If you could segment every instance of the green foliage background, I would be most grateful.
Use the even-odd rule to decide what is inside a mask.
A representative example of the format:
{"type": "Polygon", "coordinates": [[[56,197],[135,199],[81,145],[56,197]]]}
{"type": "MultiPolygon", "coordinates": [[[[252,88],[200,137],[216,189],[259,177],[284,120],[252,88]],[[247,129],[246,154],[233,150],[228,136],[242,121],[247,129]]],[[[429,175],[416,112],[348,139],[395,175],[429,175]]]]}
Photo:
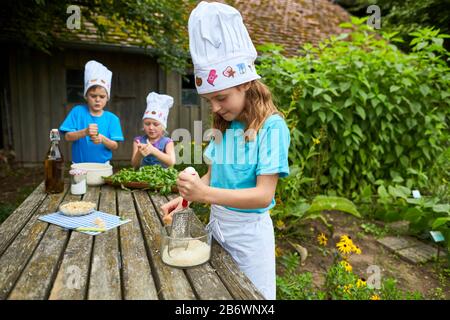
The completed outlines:
{"type": "Polygon", "coordinates": [[[123,42],[148,49],[148,53],[152,55],[165,67],[183,74],[186,72],[188,57],[187,23],[189,14],[197,2],[193,0],[77,0],[73,1],[25,0],[7,0],[2,2],[0,13],[0,40],[13,41],[51,54],[52,49],[59,46],[61,41],[74,39],[74,33],[91,34],[92,30],[86,27],[86,21],[95,27],[96,33],[102,42],[111,43],[123,42]],[[66,21],[71,14],[66,12],[69,5],[78,5],[81,10],[81,30],[71,30],[66,27],[66,21]]]}
{"type": "Polygon", "coordinates": [[[284,113],[291,131],[292,141],[289,158],[291,164],[304,163],[303,176],[313,179],[298,192],[305,194],[332,190],[339,195],[352,198],[369,186],[373,192],[382,181],[402,183],[409,187],[431,188],[437,184],[449,183],[449,160],[444,152],[449,148],[450,74],[447,62],[449,54],[442,46],[444,38],[449,37],[431,29],[423,29],[413,33],[412,52],[408,54],[399,50],[394,43],[402,40],[393,33],[374,34],[365,24],[365,19],[352,18],[352,23],[342,24],[344,28],[354,29],[351,33],[334,36],[323,42],[316,48],[308,44],[301,48],[298,56],[286,58],[282,54],[282,47],[271,44],[258,48],[263,52],[258,71],[275,96],[278,106],[284,113]],[[311,144],[316,146],[315,156],[307,161],[311,144]]]}

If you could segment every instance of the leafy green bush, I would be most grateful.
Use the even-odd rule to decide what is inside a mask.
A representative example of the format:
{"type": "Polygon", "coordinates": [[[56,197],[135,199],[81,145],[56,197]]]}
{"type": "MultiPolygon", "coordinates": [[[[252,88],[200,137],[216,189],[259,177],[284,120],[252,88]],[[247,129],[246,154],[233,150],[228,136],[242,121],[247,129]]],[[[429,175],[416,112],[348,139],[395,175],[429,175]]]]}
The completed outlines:
{"type": "Polygon", "coordinates": [[[281,263],[286,269],[283,276],[277,276],[277,300],[323,300],[325,297],[325,293],[315,288],[312,282],[312,276],[310,272],[300,273],[296,273],[296,270],[299,264],[299,257],[297,253],[294,253],[281,257],[281,263]]]}
{"type": "MultiPolygon", "coordinates": [[[[287,58],[282,55],[282,47],[270,44],[258,48],[263,53],[258,69],[265,82],[272,90],[279,106],[285,115],[292,134],[292,141],[289,157],[291,164],[299,164],[301,159],[306,159],[312,142],[321,137],[317,144],[320,159],[316,161],[307,161],[303,169],[304,176],[314,178],[315,184],[323,190],[336,190],[339,195],[351,197],[353,192],[359,193],[367,186],[375,186],[376,180],[402,181],[409,187],[426,187],[437,183],[442,184],[442,178],[429,174],[434,162],[448,146],[449,137],[448,126],[450,111],[450,70],[446,62],[449,54],[442,46],[445,36],[432,29],[424,29],[413,33],[413,51],[409,54],[402,53],[393,43],[401,40],[395,37],[395,33],[376,35],[363,23],[364,19],[353,18],[353,24],[344,24],[343,27],[354,28],[351,33],[332,37],[319,44],[317,48],[307,43],[300,49],[299,56],[287,58]]],[[[307,188],[300,188],[306,192],[307,188]]]]}
{"type": "Polygon", "coordinates": [[[425,298],[418,292],[409,292],[400,290],[397,286],[397,281],[392,278],[386,278],[382,279],[380,288],[378,289],[369,286],[366,282],[351,271],[346,270],[342,263],[335,263],[328,271],[326,275],[325,287],[329,296],[332,300],[376,300],[380,299],[385,300],[419,300],[425,298]]]}
{"type": "Polygon", "coordinates": [[[417,300],[425,298],[418,292],[401,291],[397,286],[397,281],[392,278],[386,278],[381,281],[381,287],[378,289],[374,288],[367,284],[365,280],[360,278],[354,273],[346,269],[342,263],[336,262],[330,267],[325,275],[325,282],[322,288],[316,288],[312,280],[312,274],[309,272],[297,272],[300,258],[297,253],[292,253],[281,257],[281,263],[285,270],[283,275],[277,275],[277,299],[282,300],[371,300],[383,299],[384,300],[417,300]]]}
{"type": "Polygon", "coordinates": [[[352,215],[361,219],[361,215],[356,208],[352,201],[345,198],[333,196],[317,195],[310,204],[305,198],[295,198],[297,202],[291,201],[287,202],[283,205],[273,209],[272,216],[275,219],[283,221],[281,229],[285,235],[290,231],[297,228],[301,224],[309,220],[319,220],[329,229],[330,233],[334,232],[333,225],[329,223],[324,214],[325,211],[338,211],[352,215]],[[284,226],[288,224],[288,228],[284,226]]]}
{"type": "Polygon", "coordinates": [[[400,185],[387,185],[380,183],[375,196],[371,194],[369,189],[365,189],[367,190],[357,198],[361,202],[360,207],[369,215],[377,219],[390,222],[401,220],[405,220],[410,222],[409,229],[412,234],[419,234],[431,231],[441,231],[445,239],[445,244],[449,260],[450,262],[450,205],[448,202],[448,197],[440,197],[439,195],[427,196],[422,196],[418,198],[411,197],[412,192],[408,187],[400,185]]]}
{"type": "Polygon", "coordinates": [[[322,211],[339,211],[354,215],[359,218],[361,217],[355,205],[348,199],[331,195],[314,195],[314,188],[308,188],[308,193],[302,190],[304,186],[315,179],[304,176],[305,166],[310,159],[318,155],[316,151],[316,142],[310,147],[306,156],[299,154],[299,163],[290,166],[290,176],[279,180],[276,190],[276,195],[277,205],[272,211],[272,217],[277,220],[277,231],[281,231],[285,236],[292,230],[298,228],[299,224],[303,223],[308,220],[320,220],[333,234],[333,226],[329,224],[322,211]],[[308,194],[308,199],[302,196],[308,194]]]}

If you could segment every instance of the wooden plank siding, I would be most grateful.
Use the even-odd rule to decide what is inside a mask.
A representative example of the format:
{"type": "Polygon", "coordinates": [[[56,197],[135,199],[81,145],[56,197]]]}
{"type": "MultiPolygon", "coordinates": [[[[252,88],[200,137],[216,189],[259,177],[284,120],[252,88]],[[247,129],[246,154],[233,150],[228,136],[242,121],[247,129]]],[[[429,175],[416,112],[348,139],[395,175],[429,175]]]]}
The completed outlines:
{"type": "MultiPolygon", "coordinates": [[[[69,48],[55,51],[50,55],[26,48],[11,47],[9,49],[9,73],[11,116],[11,125],[13,129],[13,147],[16,153],[16,159],[19,163],[39,165],[43,161],[49,145],[49,131],[53,128],[58,128],[74,104],[67,101],[66,86],[66,69],[84,70],[86,61],[96,60],[107,66],[113,73],[111,97],[105,110],[111,111],[120,118],[125,140],[113,154],[113,161],[131,161],[132,138],[142,133],[142,115],[146,107],[146,96],[151,91],[168,94],[174,97],[175,103],[170,112],[168,123],[169,136],[175,128],[185,128],[190,130],[192,139],[194,138],[194,121],[204,118],[204,125],[209,126],[209,110],[203,103],[197,107],[181,106],[181,76],[174,72],[167,72],[157,64],[155,59],[147,55],[122,51],[93,50],[69,48]]],[[[66,163],[71,161],[71,143],[62,140],[61,145],[66,163]]]]}

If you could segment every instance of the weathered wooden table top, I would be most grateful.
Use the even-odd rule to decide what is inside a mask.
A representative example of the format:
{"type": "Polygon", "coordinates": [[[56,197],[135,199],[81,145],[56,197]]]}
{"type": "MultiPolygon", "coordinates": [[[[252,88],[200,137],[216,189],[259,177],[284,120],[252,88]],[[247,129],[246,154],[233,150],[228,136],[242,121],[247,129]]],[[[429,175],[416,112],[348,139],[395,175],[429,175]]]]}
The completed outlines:
{"type": "MultiPolygon", "coordinates": [[[[33,192],[0,226],[0,299],[203,299],[263,299],[250,281],[239,269],[227,252],[216,243],[213,244],[212,257],[209,263],[189,269],[179,269],[168,266],[163,263],[160,256],[160,236],[162,224],[162,213],[158,207],[177,195],[167,197],[140,190],[131,192],[107,186],[88,188],[88,192],[82,197],[72,195],[66,183],[64,193],[49,195],[45,194],[43,182],[33,192]],[[98,210],[130,219],[129,223],[94,237],[77,232],[69,231],[57,226],[38,221],[39,217],[46,214],[56,212],[61,203],[80,200],[97,202],[98,210]]],[[[202,224],[196,217],[194,223],[202,224]]]]}

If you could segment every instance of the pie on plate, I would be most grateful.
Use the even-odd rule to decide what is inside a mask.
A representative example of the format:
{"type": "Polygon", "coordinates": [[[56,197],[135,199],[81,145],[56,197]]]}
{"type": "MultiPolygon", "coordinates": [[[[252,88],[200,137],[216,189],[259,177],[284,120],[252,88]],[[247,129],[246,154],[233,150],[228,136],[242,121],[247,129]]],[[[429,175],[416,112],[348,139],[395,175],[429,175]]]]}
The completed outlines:
{"type": "Polygon", "coordinates": [[[75,202],[71,202],[61,205],[59,209],[61,214],[68,216],[81,216],[86,215],[91,213],[95,210],[96,204],[92,202],[82,201],[73,201],[75,202]]]}

